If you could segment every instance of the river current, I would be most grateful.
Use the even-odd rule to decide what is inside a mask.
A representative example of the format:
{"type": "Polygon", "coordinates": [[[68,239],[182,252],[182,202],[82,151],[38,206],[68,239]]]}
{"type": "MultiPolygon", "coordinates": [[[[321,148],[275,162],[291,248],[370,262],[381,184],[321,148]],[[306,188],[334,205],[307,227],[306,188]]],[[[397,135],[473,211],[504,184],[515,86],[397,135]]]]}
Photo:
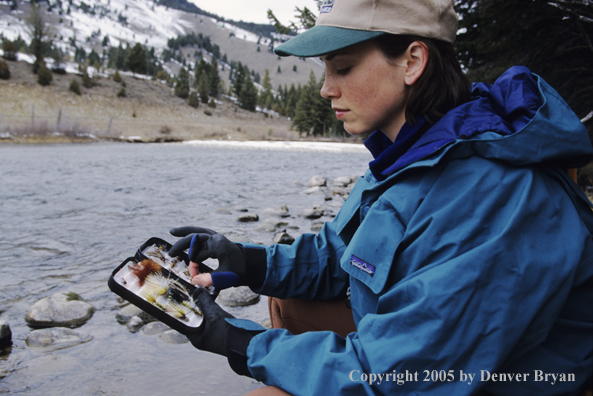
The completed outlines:
{"type": "MultiPolygon", "coordinates": [[[[11,326],[13,345],[8,354],[0,356],[0,391],[27,395],[134,395],[167,394],[242,395],[262,385],[251,379],[238,376],[229,368],[225,358],[197,350],[190,344],[167,344],[157,336],[131,332],[114,318],[121,305],[106,285],[111,271],[150,237],[157,236],[174,243],[167,230],[180,225],[201,225],[223,233],[232,240],[272,244],[273,232],[259,230],[258,225],[266,219],[265,210],[286,205],[291,216],[286,219],[288,232],[295,237],[310,230],[312,222],[299,216],[302,210],[325,203],[323,194],[304,194],[305,185],[312,175],[322,175],[330,181],[340,176],[362,175],[371,159],[370,153],[357,149],[320,150],[286,145],[281,149],[220,145],[99,143],[71,145],[0,145],[0,318],[11,326]],[[34,302],[57,292],[76,292],[96,308],[93,318],[76,330],[92,335],[91,342],[51,352],[29,348],[24,341],[31,330],[23,319],[34,302]],[[239,207],[261,215],[260,223],[242,223],[237,221],[239,207]]],[[[253,308],[224,308],[236,316],[262,321],[267,313],[264,298],[253,308]]]]}

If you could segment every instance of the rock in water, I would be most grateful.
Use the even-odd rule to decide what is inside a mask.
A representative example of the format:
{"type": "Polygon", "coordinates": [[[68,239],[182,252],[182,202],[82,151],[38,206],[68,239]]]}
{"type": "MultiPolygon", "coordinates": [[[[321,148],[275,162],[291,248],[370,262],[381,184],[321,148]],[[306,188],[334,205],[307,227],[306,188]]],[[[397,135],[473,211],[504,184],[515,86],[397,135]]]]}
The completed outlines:
{"type": "Polygon", "coordinates": [[[116,320],[121,324],[127,324],[133,316],[138,316],[144,323],[148,323],[156,321],[156,319],[150,315],[134,305],[130,304],[120,309],[116,315],[116,320]]]}
{"type": "Polygon", "coordinates": [[[133,316],[129,321],[127,324],[127,327],[130,332],[134,333],[144,326],[144,321],[138,316],[133,316]]]}
{"type": "Polygon", "coordinates": [[[316,209],[306,209],[302,212],[302,216],[308,219],[317,219],[323,216],[323,213],[316,209]]]}
{"type": "Polygon", "coordinates": [[[256,214],[243,214],[245,215],[241,215],[238,217],[238,221],[243,222],[256,222],[259,220],[259,216],[256,214]]]}
{"type": "Polygon", "coordinates": [[[0,320],[0,347],[9,346],[12,342],[11,337],[12,335],[10,327],[6,321],[2,320],[0,320]]]}
{"type": "Polygon", "coordinates": [[[162,340],[167,343],[174,344],[181,344],[189,342],[189,341],[185,335],[181,334],[175,330],[168,330],[164,332],[158,337],[162,340]]]}
{"type": "Polygon", "coordinates": [[[149,335],[159,334],[169,330],[171,330],[170,327],[161,322],[153,322],[146,325],[143,330],[143,333],[149,335]]]}
{"type": "Polygon", "coordinates": [[[91,341],[93,337],[85,333],[78,331],[59,327],[54,328],[42,329],[30,332],[26,339],[26,344],[30,347],[44,348],[49,351],[51,351],[66,348],[91,341]]]}
{"type": "Polygon", "coordinates": [[[36,302],[30,309],[25,316],[25,320],[29,325],[41,327],[66,326],[78,326],[83,324],[93,316],[94,309],[91,305],[83,301],[79,296],[74,293],[64,293],[60,292],[36,302]]]}
{"type": "Polygon", "coordinates": [[[232,307],[253,305],[259,301],[260,295],[253,292],[249,287],[245,286],[238,287],[226,289],[221,291],[218,298],[221,303],[226,306],[232,307]]]}
{"type": "Polygon", "coordinates": [[[324,177],[319,175],[315,175],[314,177],[313,175],[307,184],[307,187],[324,186],[326,186],[327,182],[327,181],[324,177]]]}
{"type": "Polygon", "coordinates": [[[293,237],[284,230],[274,235],[273,242],[275,244],[288,244],[288,245],[292,244],[295,240],[295,238],[293,237]]]}

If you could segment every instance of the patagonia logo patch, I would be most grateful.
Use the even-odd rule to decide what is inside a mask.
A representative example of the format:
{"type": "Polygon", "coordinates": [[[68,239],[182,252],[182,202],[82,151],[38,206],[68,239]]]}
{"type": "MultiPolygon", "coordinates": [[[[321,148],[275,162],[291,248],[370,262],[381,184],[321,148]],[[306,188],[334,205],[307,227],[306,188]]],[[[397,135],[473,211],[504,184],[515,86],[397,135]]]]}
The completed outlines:
{"type": "Polygon", "coordinates": [[[324,0],[321,6],[320,11],[321,15],[323,13],[328,13],[332,10],[335,0],[324,0]]]}
{"type": "Polygon", "coordinates": [[[374,276],[375,271],[375,267],[372,265],[368,263],[353,255],[351,255],[350,262],[350,264],[359,269],[370,275],[371,277],[374,276]]]}

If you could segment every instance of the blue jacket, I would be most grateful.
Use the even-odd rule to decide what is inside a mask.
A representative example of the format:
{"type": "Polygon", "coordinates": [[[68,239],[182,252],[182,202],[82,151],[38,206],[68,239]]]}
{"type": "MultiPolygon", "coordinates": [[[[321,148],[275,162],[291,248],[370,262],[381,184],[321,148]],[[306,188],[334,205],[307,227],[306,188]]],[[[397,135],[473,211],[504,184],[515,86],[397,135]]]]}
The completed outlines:
{"type": "Polygon", "coordinates": [[[486,391],[494,395],[547,395],[574,394],[593,373],[593,216],[588,200],[566,174],[565,167],[583,167],[591,158],[593,151],[583,124],[550,86],[521,66],[507,71],[494,85],[475,84],[471,101],[453,110],[432,127],[409,150],[386,167],[384,180],[379,180],[369,171],[360,178],[333,223],[327,223],[318,235],[304,234],[291,245],[274,245],[267,248],[268,268],[264,285],[256,292],[281,298],[330,299],[345,295],[346,287],[351,286],[351,303],[357,331],[343,338],[332,332],[311,332],[296,336],[278,328],[264,332],[251,339],[247,352],[249,370],[256,379],[298,395],[338,394],[343,395],[474,395],[486,391]]]}

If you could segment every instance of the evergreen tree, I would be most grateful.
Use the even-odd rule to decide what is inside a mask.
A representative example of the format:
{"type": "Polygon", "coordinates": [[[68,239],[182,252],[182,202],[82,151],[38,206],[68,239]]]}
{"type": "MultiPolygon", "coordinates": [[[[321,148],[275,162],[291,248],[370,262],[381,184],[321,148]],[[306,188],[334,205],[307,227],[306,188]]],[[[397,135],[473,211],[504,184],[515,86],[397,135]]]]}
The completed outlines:
{"type": "Polygon", "coordinates": [[[218,63],[215,58],[212,58],[211,66],[210,71],[208,74],[209,84],[209,95],[212,97],[218,97],[220,92],[219,93],[220,87],[221,79],[218,72],[218,63]]]}
{"type": "Polygon", "coordinates": [[[85,88],[91,88],[94,86],[94,82],[93,81],[89,75],[85,66],[84,71],[82,77],[82,83],[85,88]]]}
{"type": "Polygon", "coordinates": [[[73,92],[78,95],[81,95],[80,87],[76,79],[74,77],[71,81],[69,88],[69,90],[73,92]]]}
{"type": "Polygon", "coordinates": [[[198,91],[200,99],[202,103],[208,103],[208,96],[210,87],[210,83],[208,75],[206,71],[207,70],[202,70],[202,71],[198,79],[198,91]]]}
{"type": "Polygon", "coordinates": [[[181,68],[177,77],[177,82],[174,91],[175,95],[179,97],[184,99],[189,96],[189,74],[185,68],[181,68]]]}
{"type": "Polygon", "coordinates": [[[269,70],[265,69],[264,77],[262,83],[262,89],[259,96],[258,101],[259,107],[264,108],[271,109],[273,104],[273,90],[269,74],[269,70]]]}
{"type": "Polygon", "coordinates": [[[238,98],[240,107],[249,111],[253,112],[256,110],[258,94],[257,90],[252,81],[248,72],[245,76],[244,82],[242,87],[238,98]]]}
{"type": "Polygon", "coordinates": [[[241,93],[243,86],[245,82],[248,77],[248,73],[246,76],[245,70],[241,62],[239,60],[237,67],[232,74],[232,88],[237,98],[240,98],[241,93]]]}
{"type": "Polygon", "coordinates": [[[132,49],[128,54],[125,60],[124,67],[129,70],[133,73],[144,74],[147,72],[146,51],[140,43],[136,43],[132,49]]]}
{"type": "Polygon", "coordinates": [[[40,85],[45,86],[49,85],[52,81],[53,78],[52,73],[47,67],[45,63],[46,62],[42,62],[39,67],[37,74],[38,78],[37,81],[40,85]]]}
{"type": "Polygon", "coordinates": [[[311,134],[315,136],[325,135],[329,128],[333,123],[331,117],[332,113],[330,101],[323,98],[319,95],[320,85],[316,80],[315,73],[311,71],[308,84],[302,90],[296,108],[296,112],[293,120],[292,127],[296,129],[299,133],[304,133],[308,136],[311,134]]]}
{"type": "Polygon", "coordinates": [[[188,99],[188,103],[191,107],[196,108],[200,107],[199,106],[200,100],[196,91],[194,91],[189,95],[188,99]]]}

